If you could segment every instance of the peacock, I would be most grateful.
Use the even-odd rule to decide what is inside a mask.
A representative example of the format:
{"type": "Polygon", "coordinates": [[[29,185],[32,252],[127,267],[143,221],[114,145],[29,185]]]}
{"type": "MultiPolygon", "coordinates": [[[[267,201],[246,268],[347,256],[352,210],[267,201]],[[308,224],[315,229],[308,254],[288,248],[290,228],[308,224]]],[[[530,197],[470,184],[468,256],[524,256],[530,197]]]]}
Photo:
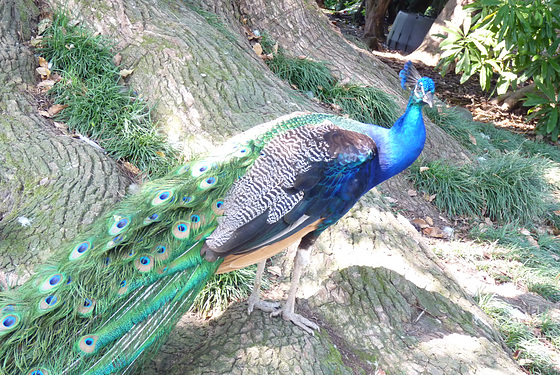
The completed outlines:
{"type": "Polygon", "coordinates": [[[426,136],[422,113],[423,104],[432,105],[435,86],[430,78],[420,77],[409,61],[400,73],[402,86],[412,84],[413,88],[406,112],[388,129],[329,114],[295,113],[258,126],[233,138],[216,151],[203,158],[190,161],[165,177],[146,183],[142,190],[119,203],[107,216],[98,220],[91,234],[76,239],[18,289],[0,293],[0,374],[46,375],[132,373],[146,355],[155,353],[179,319],[190,307],[195,297],[212,275],[237,269],[265,260],[291,244],[300,241],[287,304],[282,308],[259,301],[257,288],[250,299],[250,311],[254,307],[266,309],[309,330],[318,328],[314,323],[294,313],[295,290],[311,247],[321,233],[344,215],[360,197],[381,182],[405,170],[421,154],[426,136]]]}

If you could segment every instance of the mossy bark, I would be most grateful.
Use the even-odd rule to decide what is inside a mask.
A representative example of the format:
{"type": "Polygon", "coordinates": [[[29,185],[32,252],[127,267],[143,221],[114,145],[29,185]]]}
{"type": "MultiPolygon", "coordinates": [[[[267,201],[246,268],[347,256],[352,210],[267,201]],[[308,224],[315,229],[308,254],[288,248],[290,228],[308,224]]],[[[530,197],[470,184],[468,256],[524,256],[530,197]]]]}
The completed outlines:
{"type": "Polygon", "coordinates": [[[82,140],[63,134],[54,127],[52,123],[39,115],[34,93],[37,80],[35,69],[38,65],[35,55],[26,45],[35,29],[39,11],[31,1],[8,1],[0,3],[0,82],[0,145],[0,272],[5,284],[16,285],[24,281],[36,265],[43,263],[54,250],[63,243],[88,227],[98,215],[122,197],[129,182],[122,174],[116,162],[110,159],[98,149],[92,147],[82,140]]]}
{"type": "MultiPolygon", "coordinates": [[[[143,374],[257,373],[371,374],[378,368],[397,374],[478,373],[513,374],[519,372],[485,317],[424,244],[405,219],[390,212],[376,193],[370,193],[337,225],[321,236],[302,284],[298,309],[321,324],[322,331],[311,337],[289,323],[257,312],[247,317],[243,303],[236,304],[219,317],[205,323],[187,315],[143,374]]],[[[130,81],[141,95],[158,106],[156,117],[173,142],[188,155],[206,151],[229,136],[257,124],[297,110],[330,111],[292,90],[289,84],[276,78],[254,52],[244,33],[245,27],[267,32],[289,52],[329,62],[341,81],[374,86],[392,94],[404,111],[406,99],[398,86],[397,75],[367,52],[347,42],[319,11],[313,0],[247,1],[207,1],[203,4],[165,1],[123,0],[58,1],[93,29],[115,39],[125,68],[135,68],[130,81]]],[[[35,102],[29,92],[34,85],[35,58],[25,45],[19,30],[32,30],[36,12],[26,17],[15,17],[24,1],[10,0],[1,4],[2,26],[0,65],[8,83],[2,90],[2,158],[0,193],[5,203],[2,210],[0,257],[3,271],[15,276],[15,268],[27,270],[43,259],[64,240],[83,228],[123,194],[127,182],[114,163],[100,151],[55,130],[49,122],[37,115],[35,102]],[[30,226],[22,226],[17,217],[32,218],[30,226]]],[[[441,130],[428,123],[429,136],[424,156],[430,159],[445,158],[464,163],[469,156],[441,130]]],[[[393,196],[410,189],[405,178],[399,176],[384,186],[393,196]]],[[[285,274],[289,276],[289,256],[275,261],[285,266],[285,274]]],[[[416,205],[432,211],[427,203],[416,197],[416,205]]]]}

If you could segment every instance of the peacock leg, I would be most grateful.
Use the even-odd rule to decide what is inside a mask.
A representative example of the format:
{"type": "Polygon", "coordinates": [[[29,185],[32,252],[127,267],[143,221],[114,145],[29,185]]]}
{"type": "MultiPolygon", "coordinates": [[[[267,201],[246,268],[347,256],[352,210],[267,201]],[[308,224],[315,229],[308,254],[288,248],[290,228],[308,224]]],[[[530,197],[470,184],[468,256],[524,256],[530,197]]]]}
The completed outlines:
{"type": "Polygon", "coordinates": [[[271,312],[271,316],[276,316],[281,315],[284,320],[293,322],[293,323],[301,328],[308,333],[313,334],[313,330],[318,330],[319,326],[301,315],[294,312],[296,295],[303,270],[305,266],[309,261],[312,244],[315,240],[307,241],[304,239],[298,248],[295,260],[291,280],[291,284],[286,303],[281,308],[271,312]]]}
{"type": "Polygon", "coordinates": [[[248,313],[251,314],[254,308],[256,308],[266,312],[272,312],[277,310],[282,305],[278,302],[274,302],[264,301],[260,299],[260,295],[261,283],[266,263],[266,259],[258,263],[257,270],[255,277],[253,289],[251,294],[247,302],[248,304],[248,313]]]}

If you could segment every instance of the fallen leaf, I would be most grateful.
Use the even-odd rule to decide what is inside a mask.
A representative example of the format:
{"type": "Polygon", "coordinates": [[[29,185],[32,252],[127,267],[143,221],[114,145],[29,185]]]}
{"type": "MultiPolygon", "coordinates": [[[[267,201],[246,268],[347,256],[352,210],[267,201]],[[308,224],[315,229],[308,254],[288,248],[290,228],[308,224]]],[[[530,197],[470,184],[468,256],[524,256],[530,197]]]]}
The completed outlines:
{"type": "Polygon", "coordinates": [[[119,74],[122,78],[124,78],[132,74],[134,70],[135,69],[124,69],[120,71],[119,74]]]}
{"type": "Polygon", "coordinates": [[[418,195],[418,194],[415,190],[409,189],[411,190],[407,190],[409,191],[407,192],[410,197],[414,197],[418,195]]]}
{"type": "Polygon", "coordinates": [[[71,50],[75,47],[74,44],[69,44],[71,45],[65,45],[65,47],[69,50],[71,50]]]}
{"type": "Polygon", "coordinates": [[[277,41],[273,47],[272,52],[272,54],[276,55],[274,54],[277,54],[279,46],[279,45],[277,41]]]}
{"type": "Polygon", "coordinates": [[[45,58],[41,57],[39,57],[38,60],[39,66],[42,67],[48,68],[48,63],[45,58]]]}
{"type": "Polygon", "coordinates": [[[440,228],[436,227],[426,227],[428,228],[423,228],[422,231],[424,234],[434,238],[442,238],[446,235],[445,234],[440,228]]]}
{"type": "Polygon", "coordinates": [[[45,88],[50,89],[56,83],[55,81],[51,79],[47,79],[47,80],[42,81],[37,84],[37,87],[40,88],[45,88]]]}
{"type": "Polygon", "coordinates": [[[39,113],[39,114],[44,117],[50,118],[52,116],[49,113],[49,112],[42,110],[41,110],[37,112],[39,113]]]}
{"type": "Polygon", "coordinates": [[[48,112],[50,116],[47,117],[50,117],[54,116],[57,114],[65,108],[69,106],[68,105],[56,104],[52,106],[46,111],[48,112]]]}
{"type": "Polygon", "coordinates": [[[155,152],[158,156],[162,157],[165,157],[165,153],[161,151],[157,151],[155,152]]]}
{"type": "Polygon", "coordinates": [[[423,166],[424,167],[420,167],[419,170],[420,172],[424,172],[430,169],[431,168],[427,167],[423,166]]]}
{"type": "Polygon", "coordinates": [[[493,224],[490,218],[486,217],[485,219],[485,223],[490,226],[493,225],[493,224]]]}
{"type": "Polygon", "coordinates": [[[381,369],[377,369],[374,375],[386,375],[386,372],[385,371],[381,369]]]}
{"type": "Polygon", "coordinates": [[[63,78],[56,72],[51,75],[50,79],[55,80],[53,81],[58,82],[63,78]]]}
{"type": "Polygon", "coordinates": [[[427,223],[431,226],[435,225],[434,224],[433,219],[431,217],[427,216],[425,220],[426,220],[427,223]]]}
{"type": "Polygon", "coordinates": [[[279,266],[269,266],[271,267],[267,267],[267,271],[273,275],[278,276],[280,276],[282,274],[281,269],[279,266]]]}
{"type": "Polygon", "coordinates": [[[48,77],[50,74],[51,73],[49,69],[45,67],[39,66],[41,67],[36,68],[37,73],[41,75],[43,77],[48,77]]]}
{"type": "Polygon", "coordinates": [[[118,53],[113,57],[113,61],[117,67],[118,66],[119,66],[122,60],[122,55],[119,53],[118,53]]]}
{"type": "Polygon", "coordinates": [[[43,41],[43,37],[42,36],[38,36],[34,38],[33,37],[30,41],[30,45],[33,47],[36,47],[40,45],[41,45],[42,41],[43,41]]]}
{"type": "Polygon", "coordinates": [[[253,49],[258,56],[262,55],[263,51],[263,49],[261,45],[259,44],[261,43],[256,43],[253,47],[253,49]]]}
{"type": "Polygon", "coordinates": [[[558,216],[560,216],[560,210],[556,211],[554,211],[554,214],[558,216]]]}
{"type": "Polygon", "coordinates": [[[129,162],[124,162],[123,164],[125,168],[126,169],[135,175],[137,175],[141,173],[141,171],[135,166],[129,162]]]}
{"type": "Polygon", "coordinates": [[[44,18],[39,22],[38,27],[37,33],[40,35],[41,34],[52,25],[52,20],[48,18],[44,18]]]}
{"type": "Polygon", "coordinates": [[[475,137],[471,134],[469,134],[469,138],[470,142],[474,145],[477,145],[477,142],[475,137]]]}
{"type": "Polygon", "coordinates": [[[533,363],[534,361],[530,359],[524,358],[520,359],[519,358],[518,362],[520,366],[525,366],[533,363]]]}
{"type": "Polygon", "coordinates": [[[416,218],[416,219],[411,220],[411,223],[415,226],[420,227],[418,228],[423,229],[429,227],[428,223],[424,220],[420,218],[416,218]]]}
{"type": "Polygon", "coordinates": [[[531,236],[530,230],[529,232],[526,228],[522,228],[518,231],[522,234],[526,236],[531,236]]]}
{"type": "Polygon", "coordinates": [[[437,194],[432,194],[434,195],[430,195],[427,200],[429,201],[427,202],[432,202],[437,196],[437,194]]]}

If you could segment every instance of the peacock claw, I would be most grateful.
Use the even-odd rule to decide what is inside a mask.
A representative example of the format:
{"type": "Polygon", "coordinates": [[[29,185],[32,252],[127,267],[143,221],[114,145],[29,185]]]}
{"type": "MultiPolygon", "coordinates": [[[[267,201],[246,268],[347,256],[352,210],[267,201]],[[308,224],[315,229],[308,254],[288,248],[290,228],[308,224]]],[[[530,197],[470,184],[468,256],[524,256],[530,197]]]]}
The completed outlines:
{"type": "Polygon", "coordinates": [[[301,328],[306,332],[314,336],[314,330],[319,330],[320,327],[315,323],[304,317],[303,316],[292,311],[293,312],[287,311],[290,309],[285,309],[285,306],[270,313],[270,317],[275,317],[281,315],[285,321],[290,321],[297,326],[301,328]]]}
{"type": "Polygon", "coordinates": [[[258,299],[254,301],[250,298],[249,297],[248,304],[248,314],[251,314],[254,309],[255,308],[265,312],[273,313],[274,312],[281,308],[282,304],[278,302],[273,302],[265,301],[258,299]]]}

